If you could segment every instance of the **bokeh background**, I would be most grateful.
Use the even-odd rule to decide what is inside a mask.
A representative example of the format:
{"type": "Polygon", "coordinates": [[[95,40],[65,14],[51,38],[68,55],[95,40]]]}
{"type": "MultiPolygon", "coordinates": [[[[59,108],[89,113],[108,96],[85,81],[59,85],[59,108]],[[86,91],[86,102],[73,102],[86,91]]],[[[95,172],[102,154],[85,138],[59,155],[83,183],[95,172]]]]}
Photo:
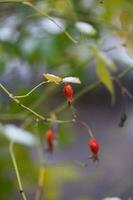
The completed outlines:
{"type": "MultiPolygon", "coordinates": [[[[113,197],[117,196],[123,200],[128,200],[133,198],[133,178],[132,174],[133,164],[133,135],[132,131],[133,109],[133,102],[131,98],[122,96],[120,87],[113,81],[111,81],[111,76],[115,76],[129,67],[133,67],[133,18],[132,14],[133,4],[133,0],[106,0],[101,3],[97,0],[47,0],[29,1],[34,7],[20,1],[14,1],[10,0],[5,2],[0,0],[0,81],[7,89],[15,95],[21,95],[25,94],[42,81],[44,81],[43,73],[51,73],[61,77],[74,76],[79,77],[82,83],[81,85],[73,84],[74,92],[74,96],[77,95],[74,104],[77,116],[81,120],[87,123],[92,129],[95,136],[99,142],[100,146],[99,162],[94,163],[88,159],[90,152],[88,146],[88,138],[87,130],[79,124],[55,124],[57,130],[54,151],[52,154],[46,152],[46,143],[44,135],[50,127],[51,123],[42,123],[40,120],[37,126],[35,117],[15,104],[1,89],[0,94],[0,200],[7,200],[21,199],[19,192],[18,185],[9,150],[9,144],[10,140],[15,140],[14,150],[23,186],[28,200],[35,199],[36,191],[38,187],[38,176],[41,163],[40,159],[39,148],[41,148],[45,169],[44,183],[42,189],[42,194],[40,199],[51,200],[99,200],[109,197],[113,197]],[[122,113],[126,111],[127,119],[123,128],[118,126],[122,113]],[[98,81],[105,82],[90,91],[88,87],[98,81]],[[40,147],[35,143],[37,139],[41,140],[40,147]],[[71,35],[71,39],[64,31],[64,30],[71,35]],[[85,162],[89,165],[87,167],[83,166],[85,162]],[[112,105],[112,99],[116,100],[112,105]],[[38,12],[39,8],[43,14],[38,12]],[[97,69],[100,69],[100,76],[97,69]]],[[[66,100],[63,94],[63,84],[58,85],[52,83],[41,86],[29,96],[20,101],[42,115],[49,117],[53,112],[60,120],[72,119],[72,115],[71,111],[67,105],[66,100]]],[[[131,70],[121,81],[124,86],[133,94],[133,73],[131,70]]]]}

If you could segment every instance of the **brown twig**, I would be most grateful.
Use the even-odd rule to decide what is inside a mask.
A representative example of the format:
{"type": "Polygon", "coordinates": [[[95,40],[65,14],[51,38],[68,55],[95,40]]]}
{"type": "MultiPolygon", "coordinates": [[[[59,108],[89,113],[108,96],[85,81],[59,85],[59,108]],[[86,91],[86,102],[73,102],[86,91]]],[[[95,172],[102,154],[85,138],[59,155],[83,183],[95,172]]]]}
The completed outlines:
{"type": "Polygon", "coordinates": [[[87,130],[89,134],[90,138],[94,138],[94,136],[90,127],[88,124],[82,121],[78,120],[75,121],[75,122],[85,127],[87,130]]]}
{"type": "Polygon", "coordinates": [[[119,87],[120,87],[122,95],[128,96],[130,99],[133,99],[133,96],[126,87],[122,85],[121,81],[118,79],[115,80],[119,87]]]}

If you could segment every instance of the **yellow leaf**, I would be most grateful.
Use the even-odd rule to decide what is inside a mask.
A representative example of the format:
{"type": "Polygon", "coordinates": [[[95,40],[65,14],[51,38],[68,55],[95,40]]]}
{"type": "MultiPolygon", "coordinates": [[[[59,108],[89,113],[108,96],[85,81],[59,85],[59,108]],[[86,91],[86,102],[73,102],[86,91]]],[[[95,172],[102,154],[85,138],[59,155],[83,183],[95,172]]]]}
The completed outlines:
{"type": "Polygon", "coordinates": [[[44,73],[43,75],[48,81],[49,82],[58,84],[62,82],[62,78],[58,76],[52,75],[54,74],[44,73]]]}

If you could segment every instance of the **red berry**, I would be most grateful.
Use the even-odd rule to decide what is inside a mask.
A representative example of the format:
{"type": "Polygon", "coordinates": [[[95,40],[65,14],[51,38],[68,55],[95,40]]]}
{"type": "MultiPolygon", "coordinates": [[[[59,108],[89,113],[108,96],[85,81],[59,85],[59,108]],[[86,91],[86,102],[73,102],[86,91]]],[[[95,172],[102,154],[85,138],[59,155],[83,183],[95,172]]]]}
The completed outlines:
{"type": "Polygon", "coordinates": [[[54,133],[51,129],[47,131],[46,134],[46,139],[49,140],[54,138],[54,133]]]}
{"type": "Polygon", "coordinates": [[[47,131],[46,134],[46,139],[48,147],[48,149],[47,150],[51,152],[53,151],[53,145],[54,135],[54,131],[52,131],[51,129],[47,131]]]}
{"type": "Polygon", "coordinates": [[[69,104],[69,107],[72,103],[73,99],[73,89],[71,85],[67,83],[64,87],[64,95],[66,96],[68,104],[69,104]]]}
{"type": "Polygon", "coordinates": [[[99,144],[98,144],[96,139],[94,138],[93,138],[89,140],[88,144],[90,149],[93,154],[93,155],[97,156],[99,151],[99,144]]]}
{"type": "Polygon", "coordinates": [[[64,95],[68,98],[72,97],[73,95],[73,89],[71,85],[70,84],[66,84],[64,87],[64,95]]]}

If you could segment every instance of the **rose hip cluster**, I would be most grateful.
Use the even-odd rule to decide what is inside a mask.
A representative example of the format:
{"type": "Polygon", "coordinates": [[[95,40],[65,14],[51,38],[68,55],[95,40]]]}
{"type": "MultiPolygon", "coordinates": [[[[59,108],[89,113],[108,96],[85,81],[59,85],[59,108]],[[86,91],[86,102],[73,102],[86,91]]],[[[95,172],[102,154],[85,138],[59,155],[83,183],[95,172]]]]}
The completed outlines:
{"type": "MultiPolygon", "coordinates": [[[[88,142],[88,145],[90,150],[92,154],[89,158],[90,159],[92,159],[94,161],[98,160],[99,149],[99,145],[96,139],[97,138],[91,137],[88,142]]],[[[46,132],[45,136],[47,143],[47,151],[52,152],[53,152],[54,143],[55,135],[55,131],[54,131],[51,129],[50,129],[46,132]]],[[[71,84],[70,83],[66,83],[63,89],[63,92],[67,100],[68,105],[71,106],[73,102],[73,88],[71,84]]]]}

